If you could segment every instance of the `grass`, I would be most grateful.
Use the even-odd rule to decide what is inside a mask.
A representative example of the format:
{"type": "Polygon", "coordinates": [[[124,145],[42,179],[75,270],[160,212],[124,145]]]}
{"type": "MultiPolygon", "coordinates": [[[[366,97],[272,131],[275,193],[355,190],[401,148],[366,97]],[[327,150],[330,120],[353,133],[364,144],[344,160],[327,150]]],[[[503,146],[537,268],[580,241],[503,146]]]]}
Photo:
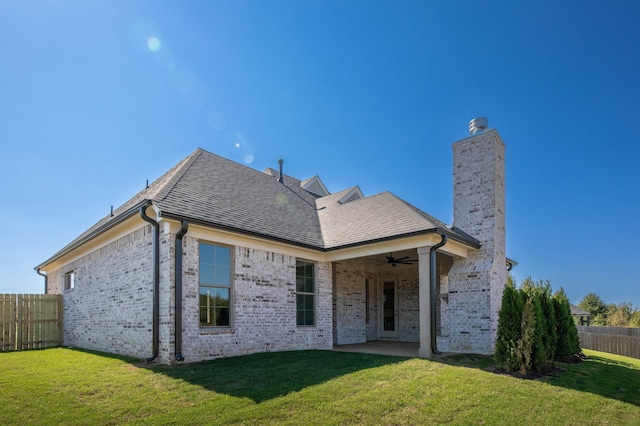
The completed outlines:
{"type": "Polygon", "coordinates": [[[525,380],[487,372],[492,362],[486,357],[458,356],[440,362],[388,356],[320,351],[268,353],[176,366],[147,366],[131,359],[65,348],[0,354],[0,424],[289,424],[561,424],[565,425],[638,424],[640,417],[640,360],[588,351],[589,359],[581,364],[560,364],[560,373],[540,380],[525,380]]]}

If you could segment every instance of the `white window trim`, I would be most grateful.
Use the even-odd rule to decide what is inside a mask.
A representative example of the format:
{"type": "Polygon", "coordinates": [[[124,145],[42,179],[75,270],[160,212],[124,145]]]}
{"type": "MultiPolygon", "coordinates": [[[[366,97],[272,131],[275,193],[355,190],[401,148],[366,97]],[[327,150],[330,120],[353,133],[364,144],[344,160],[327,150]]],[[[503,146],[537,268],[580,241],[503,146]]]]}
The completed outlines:
{"type": "Polygon", "coordinates": [[[65,291],[70,291],[74,289],[75,287],[75,271],[69,271],[64,274],[63,283],[64,292],[65,291]]]}

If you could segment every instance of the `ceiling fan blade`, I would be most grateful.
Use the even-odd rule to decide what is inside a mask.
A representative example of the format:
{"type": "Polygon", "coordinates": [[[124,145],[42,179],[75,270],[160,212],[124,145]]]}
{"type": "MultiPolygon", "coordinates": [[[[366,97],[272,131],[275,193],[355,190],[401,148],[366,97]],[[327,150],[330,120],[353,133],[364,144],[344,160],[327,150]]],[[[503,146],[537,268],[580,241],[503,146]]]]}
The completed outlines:
{"type": "Polygon", "coordinates": [[[410,256],[406,256],[398,259],[396,259],[396,262],[400,262],[410,258],[410,256]]]}

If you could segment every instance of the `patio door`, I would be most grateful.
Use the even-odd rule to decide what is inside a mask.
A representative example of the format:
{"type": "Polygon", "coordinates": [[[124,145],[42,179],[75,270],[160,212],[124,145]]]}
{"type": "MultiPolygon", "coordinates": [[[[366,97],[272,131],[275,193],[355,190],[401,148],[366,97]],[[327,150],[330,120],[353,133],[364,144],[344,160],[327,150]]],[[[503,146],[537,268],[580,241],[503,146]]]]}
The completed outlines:
{"type": "Polygon", "coordinates": [[[398,300],[397,281],[387,279],[382,282],[381,300],[382,314],[380,336],[389,338],[394,337],[398,337],[398,300]]]}

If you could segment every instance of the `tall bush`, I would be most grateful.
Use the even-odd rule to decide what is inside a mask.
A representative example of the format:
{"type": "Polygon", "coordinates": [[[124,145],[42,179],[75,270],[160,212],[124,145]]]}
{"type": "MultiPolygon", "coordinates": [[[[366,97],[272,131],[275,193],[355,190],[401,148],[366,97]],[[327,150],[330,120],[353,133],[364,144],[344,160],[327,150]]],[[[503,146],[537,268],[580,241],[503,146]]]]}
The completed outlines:
{"type": "Polygon", "coordinates": [[[544,284],[543,291],[541,295],[541,300],[542,314],[545,325],[545,338],[543,342],[548,360],[552,360],[556,358],[556,353],[558,342],[558,326],[554,303],[552,299],[551,288],[550,284],[547,280],[544,284]]]}
{"type": "Polygon", "coordinates": [[[517,343],[517,348],[516,353],[518,361],[518,368],[521,374],[527,374],[534,368],[534,351],[536,335],[536,316],[533,296],[529,296],[524,304],[521,325],[521,336],[517,343]]]}
{"type": "Polygon", "coordinates": [[[520,365],[515,348],[521,336],[521,324],[523,308],[523,301],[520,293],[516,288],[514,279],[509,275],[507,284],[503,292],[501,308],[499,314],[496,341],[496,350],[494,356],[496,364],[508,370],[518,370],[520,365]]]}
{"type": "MultiPolygon", "coordinates": [[[[532,370],[536,371],[544,367],[548,362],[549,358],[545,348],[546,334],[546,322],[542,310],[542,288],[529,277],[521,283],[522,300],[531,300],[531,308],[533,315],[531,321],[531,325],[533,328],[533,333],[531,337],[531,363],[527,367],[527,372],[532,370]]],[[[521,331],[524,333],[524,329],[521,331]]]]}
{"type": "Polygon", "coordinates": [[[570,305],[567,296],[562,288],[554,294],[553,298],[555,311],[557,320],[558,340],[556,351],[554,359],[559,360],[564,360],[580,352],[580,342],[576,326],[571,315],[570,305]]]}

